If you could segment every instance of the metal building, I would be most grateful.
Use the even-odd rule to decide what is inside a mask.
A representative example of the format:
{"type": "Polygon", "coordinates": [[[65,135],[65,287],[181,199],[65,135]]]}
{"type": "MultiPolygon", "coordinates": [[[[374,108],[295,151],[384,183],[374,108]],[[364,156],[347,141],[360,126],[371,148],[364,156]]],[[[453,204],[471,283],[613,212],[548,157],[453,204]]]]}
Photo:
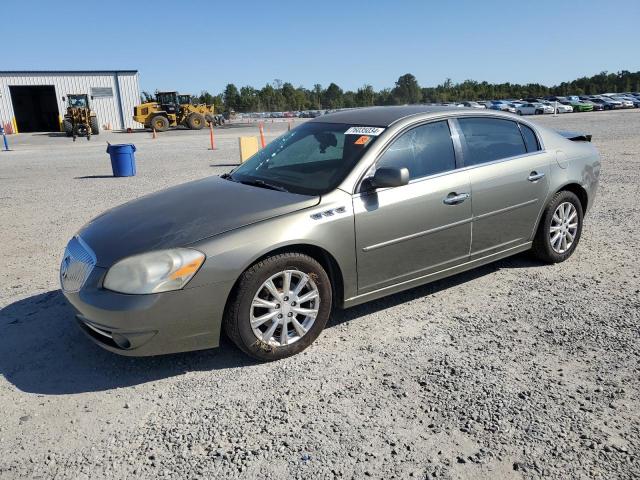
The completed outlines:
{"type": "Polygon", "coordinates": [[[62,131],[62,118],[66,110],[66,95],[71,94],[88,94],[91,108],[95,111],[101,130],[109,126],[113,129],[121,129],[138,126],[132,119],[134,106],[140,102],[138,74],[137,70],[120,70],[106,71],[0,71],[0,124],[6,131],[16,133],[46,131],[62,131]]]}

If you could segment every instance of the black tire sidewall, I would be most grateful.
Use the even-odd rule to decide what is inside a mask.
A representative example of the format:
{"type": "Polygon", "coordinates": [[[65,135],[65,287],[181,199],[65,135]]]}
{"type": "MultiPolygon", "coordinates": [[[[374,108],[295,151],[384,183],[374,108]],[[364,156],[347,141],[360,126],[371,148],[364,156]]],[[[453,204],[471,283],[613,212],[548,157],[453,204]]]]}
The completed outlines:
{"type": "Polygon", "coordinates": [[[167,118],[163,116],[157,116],[153,118],[152,117],[151,126],[152,124],[152,129],[154,128],[158,131],[162,132],[167,130],[169,126],[169,122],[167,118]],[[158,119],[162,119],[162,126],[160,127],[156,126],[156,121],[158,121],[158,119]]]}
{"type": "Polygon", "coordinates": [[[561,191],[556,194],[546,208],[541,221],[536,239],[535,251],[537,255],[541,260],[553,263],[563,262],[570,257],[578,246],[581,236],[583,225],[584,214],[581,203],[577,196],[572,192],[568,191],[561,191]],[[573,204],[576,209],[578,216],[578,227],[575,238],[570,248],[562,254],[555,251],[552,247],[550,241],[550,229],[554,212],[561,203],[569,202],[573,204]]]}
{"type": "Polygon", "coordinates": [[[294,253],[277,255],[259,263],[245,272],[241,280],[235,300],[236,304],[233,312],[235,317],[229,320],[235,323],[240,348],[253,357],[262,360],[275,360],[294,355],[308,347],[320,334],[324,328],[330,315],[332,306],[332,289],[328,275],[319,263],[308,256],[294,253]],[[298,270],[311,276],[318,289],[320,296],[320,308],[315,321],[311,328],[302,338],[290,345],[282,347],[275,347],[268,345],[256,338],[250,324],[250,310],[253,299],[257,291],[268,278],[285,270],[298,270]]]}

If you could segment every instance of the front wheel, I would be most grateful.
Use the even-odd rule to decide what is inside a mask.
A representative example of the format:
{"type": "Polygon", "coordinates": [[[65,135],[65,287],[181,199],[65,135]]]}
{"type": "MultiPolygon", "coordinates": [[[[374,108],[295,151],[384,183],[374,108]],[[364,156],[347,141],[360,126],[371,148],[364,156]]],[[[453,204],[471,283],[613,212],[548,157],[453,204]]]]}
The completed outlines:
{"type": "Polygon", "coordinates": [[[96,135],[100,134],[99,133],[99,126],[98,122],[97,117],[90,117],[90,124],[91,134],[96,135]]]}
{"type": "Polygon", "coordinates": [[[570,257],[575,250],[580,240],[583,222],[583,211],[581,202],[575,194],[569,191],[561,191],[556,193],[543,212],[533,244],[533,253],[539,259],[547,263],[559,263],[570,257]]]}
{"type": "Polygon", "coordinates": [[[242,274],[235,292],[230,300],[225,313],[224,329],[229,338],[243,351],[254,358],[265,361],[271,361],[291,356],[300,352],[309,346],[319,335],[324,328],[332,310],[332,290],[329,278],[322,266],[315,259],[303,254],[291,252],[275,255],[256,263],[242,274]]]}
{"type": "Polygon", "coordinates": [[[522,116],[522,114],[523,114],[521,110],[517,110],[517,114],[520,116],[522,116]]]}

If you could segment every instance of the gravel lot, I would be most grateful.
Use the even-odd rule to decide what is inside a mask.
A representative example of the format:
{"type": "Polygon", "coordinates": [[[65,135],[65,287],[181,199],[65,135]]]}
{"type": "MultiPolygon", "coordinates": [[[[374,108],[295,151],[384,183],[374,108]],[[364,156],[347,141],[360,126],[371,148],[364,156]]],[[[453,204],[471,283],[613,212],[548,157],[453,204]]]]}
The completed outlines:
{"type": "MultiPolygon", "coordinates": [[[[58,289],[57,271],[65,243],[80,226],[107,208],[167,186],[229,170],[237,160],[237,136],[257,133],[257,127],[216,129],[219,151],[208,151],[208,132],[170,131],[153,140],[149,133],[109,134],[75,142],[56,134],[10,137],[13,152],[0,153],[0,246],[0,478],[365,478],[591,478],[640,478],[640,259],[640,110],[535,117],[542,124],[592,133],[602,156],[601,188],[575,255],[562,265],[542,266],[523,254],[458,276],[337,313],[317,342],[300,356],[269,364],[252,363],[227,342],[217,350],[150,358],[123,358],[104,351],[87,340],[74,323],[71,310],[58,289]],[[137,144],[138,177],[112,179],[104,142],[137,144]]],[[[286,129],[286,124],[266,124],[269,138],[286,129]]]]}

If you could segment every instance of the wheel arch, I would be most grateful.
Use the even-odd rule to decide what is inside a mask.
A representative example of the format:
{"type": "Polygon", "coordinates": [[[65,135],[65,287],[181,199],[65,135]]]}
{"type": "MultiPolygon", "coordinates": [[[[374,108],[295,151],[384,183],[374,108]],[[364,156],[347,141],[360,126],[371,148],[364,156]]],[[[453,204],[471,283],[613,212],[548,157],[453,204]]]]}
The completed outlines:
{"type": "Polygon", "coordinates": [[[581,185],[574,182],[566,184],[559,188],[553,193],[555,194],[561,191],[569,191],[573,193],[577,196],[580,201],[583,213],[586,213],[589,203],[588,194],[586,189],[581,185]]]}
{"type": "Polygon", "coordinates": [[[334,256],[324,248],[308,243],[296,243],[278,247],[268,251],[256,258],[242,270],[234,282],[226,301],[225,309],[225,313],[236,292],[243,273],[252,266],[265,259],[272,256],[285,253],[300,253],[309,256],[318,262],[325,270],[331,282],[333,301],[333,306],[342,305],[344,298],[344,279],[342,270],[334,256]]]}

